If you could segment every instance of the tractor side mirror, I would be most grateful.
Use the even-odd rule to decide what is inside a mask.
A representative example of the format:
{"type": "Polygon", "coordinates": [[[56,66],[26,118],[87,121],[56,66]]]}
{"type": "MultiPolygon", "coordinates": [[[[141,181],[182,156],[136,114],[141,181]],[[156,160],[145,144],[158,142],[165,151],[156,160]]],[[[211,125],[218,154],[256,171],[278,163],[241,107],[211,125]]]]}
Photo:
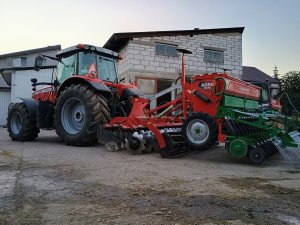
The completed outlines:
{"type": "Polygon", "coordinates": [[[43,57],[39,55],[39,57],[38,55],[35,59],[34,69],[35,71],[39,71],[42,67],[44,61],[45,61],[44,57],[43,57]]]}
{"type": "Polygon", "coordinates": [[[36,83],[37,81],[37,79],[36,78],[32,78],[31,81],[32,83],[36,83]]]}

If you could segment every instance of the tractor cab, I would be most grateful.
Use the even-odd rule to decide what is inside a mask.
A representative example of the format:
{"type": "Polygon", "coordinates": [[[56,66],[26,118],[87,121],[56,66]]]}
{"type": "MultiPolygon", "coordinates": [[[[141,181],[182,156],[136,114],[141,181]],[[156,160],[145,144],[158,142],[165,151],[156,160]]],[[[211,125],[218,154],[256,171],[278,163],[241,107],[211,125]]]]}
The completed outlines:
{"type": "Polygon", "coordinates": [[[59,59],[59,63],[57,67],[57,82],[61,83],[68,78],[75,75],[80,76],[86,76],[97,79],[109,82],[118,83],[118,77],[116,67],[116,59],[118,59],[118,54],[112,51],[102,48],[89,45],[78,44],[77,46],[70,47],[66,49],[62,50],[57,53],[57,58],[59,59]]]}
{"type": "Polygon", "coordinates": [[[116,67],[116,60],[119,59],[119,54],[104,48],[89,45],[79,44],[62,50],[57,53],[56,58],[44,55],[40,55],[36,58],[35,63],[35,69],[38,70],[40,69],[47,58],[58,61],[59,62],[57,68],[56,73],[56,77],[55,81],[57,85],[61,84],[67,79],[73,76],[79,76],[102,80],[108,82],[117,83],[119,82],[116,67]]]}

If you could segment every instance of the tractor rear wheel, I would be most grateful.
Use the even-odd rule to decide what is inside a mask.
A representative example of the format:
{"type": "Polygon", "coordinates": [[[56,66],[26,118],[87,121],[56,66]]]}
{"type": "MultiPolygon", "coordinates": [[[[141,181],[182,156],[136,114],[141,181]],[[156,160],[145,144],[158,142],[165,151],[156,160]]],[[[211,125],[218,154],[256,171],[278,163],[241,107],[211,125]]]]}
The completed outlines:
{"type": "Polygon", "coordinates": [[[62,92],[57,101],[55,113],[56,132],[64,142],[68,145],[73,145],[77,146],[88,145],[93,144],[97,142],[97,129],[100,124],[104,124],[108,122],[110,118],[109,109],[107,105],[107,101],[101,94],[97,93],[91,88],[87,86],[80,84],[75,85],[73,84],[62,92]]]}
{"type": "Polygon", "coordinates": [[[38,136],[39,130],[36,125],[36,121],[31,121],[29,112],[26,107],[25,103],[21,102],[22,103],[16,103],[12,105],[9,109],[8,115],[7,124],[9,135],[13,141],[33,141],[38,136]]]}
{"type": "Polygon", "coordinates": [[[182,135],[187,144],[192,148],[196,150],[203,150],[208,148],[213,144],[211,143],[215,143],[217,136],[217,126],[214,118],[209,115],[210,114],[200,112],[199,113],[195,113],[190,116],[184,121],[182,129],[182,135]]]}

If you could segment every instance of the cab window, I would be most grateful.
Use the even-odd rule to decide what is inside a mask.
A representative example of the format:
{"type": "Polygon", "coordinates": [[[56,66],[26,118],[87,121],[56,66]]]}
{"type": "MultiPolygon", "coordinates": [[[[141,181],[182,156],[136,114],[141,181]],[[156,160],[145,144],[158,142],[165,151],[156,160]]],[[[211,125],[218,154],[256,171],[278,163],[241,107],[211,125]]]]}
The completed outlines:
{"type": "Polygon", "coordinates": [[[75,69],[75,55],[73,55],[62,59],[61,63],[60,61],[57,67],[57,79],[60,83],[64,81],[66,79],[74,75],[75,69]]]}
{"type": "MultiPolygon", "coordinates": [[[[78,69],[78,75],[86,75],[90,72],[91,68],[95,68],[96,70],[96,55],[92,53],[88,52],[79,52],[78,69]]],[[[97,71],[94,72],[97,73],[97,71]]]]}
{"type": "Polygon", "coordinates": [[[99,79],[106,81],[113,82],[117,82],[117,76],[115,62],[113,59],[102,56],[98,56],[98,75],[99,79]]]}

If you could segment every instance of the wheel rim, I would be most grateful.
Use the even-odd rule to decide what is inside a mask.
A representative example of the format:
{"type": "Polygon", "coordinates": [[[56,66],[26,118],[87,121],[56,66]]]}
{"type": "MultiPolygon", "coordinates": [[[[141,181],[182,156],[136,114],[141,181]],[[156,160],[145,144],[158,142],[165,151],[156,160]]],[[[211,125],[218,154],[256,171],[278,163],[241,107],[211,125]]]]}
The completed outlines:
{"type": "Polygon", "coordinates": [[[187,126],[186,133],[189,140],[195,144],[199,144],[203,143],[208,139],[209,135],[209,130],[208,126],[203,120],[199,119],[195,119],[195,120],[190,121],[188,125],[187,126]]]}
{"type": "Polygon", "coordinates": [[[14,134],[19,134],[21,132],[22,126],[22,118],[20,113],[16,111],[14,112],[13,113],[11,117],[10,124],[11,129],[14,134]]]}
{"type": "Polygon", "coordinates": [[[78,98],[72,97],[67,100],[63,106],[61,114],[61,118],[62,124],[66,132],[70,134],[76,134],[80,132],[84,126],[86,119],[86,115],[85,108],[83,104],[78,98]]]}

